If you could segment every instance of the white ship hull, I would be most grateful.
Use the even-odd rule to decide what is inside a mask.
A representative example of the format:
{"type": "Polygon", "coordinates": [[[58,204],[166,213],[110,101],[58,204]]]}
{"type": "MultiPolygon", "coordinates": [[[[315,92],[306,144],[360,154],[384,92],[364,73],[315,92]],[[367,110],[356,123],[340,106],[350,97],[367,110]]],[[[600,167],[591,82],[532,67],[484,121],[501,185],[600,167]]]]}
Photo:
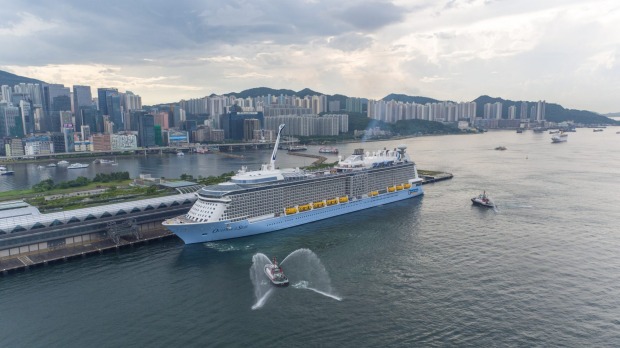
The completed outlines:
{"type": "Polygon", "coordinates": [[[163,224],[187,244],[215,241],[242,237],[271,232],[337,216],[375,207],[423,195],[422,186],[415,186],[408,189],[392,192],[387,192],[379,195],[346,202],[289,215],[273,216],[233,222],[225,221],[206,223],[179,223],[175,221],[167,221],[163,224]]]}

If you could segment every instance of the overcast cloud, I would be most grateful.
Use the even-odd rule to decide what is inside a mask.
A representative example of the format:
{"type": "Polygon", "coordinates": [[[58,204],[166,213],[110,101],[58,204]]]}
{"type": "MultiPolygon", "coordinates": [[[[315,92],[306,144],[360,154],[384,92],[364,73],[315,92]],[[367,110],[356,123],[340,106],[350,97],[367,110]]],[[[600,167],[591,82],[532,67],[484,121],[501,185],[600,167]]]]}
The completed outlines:
{"type": "Polygon", "coordinates": [[[483,94],[515,100],[544,100],[568,107],[605,113],[619,111],[620,73],[618,58],[620,46],[620,5],[619,1],[527,0],[514,1],[468,0],[429,1],[424,0],[364,1],[342,0],[266,0],[88,1],[20,1],[0,0],[0,69],[53,83],[84,84],[94,87],[114,87],[140,94],[146,105],[238,91],[254,87],[288,88],[298,90],[307,87],[320,92],[378,99],[390,93],[420,95],[443,100],[469,101],[483,94]]]}

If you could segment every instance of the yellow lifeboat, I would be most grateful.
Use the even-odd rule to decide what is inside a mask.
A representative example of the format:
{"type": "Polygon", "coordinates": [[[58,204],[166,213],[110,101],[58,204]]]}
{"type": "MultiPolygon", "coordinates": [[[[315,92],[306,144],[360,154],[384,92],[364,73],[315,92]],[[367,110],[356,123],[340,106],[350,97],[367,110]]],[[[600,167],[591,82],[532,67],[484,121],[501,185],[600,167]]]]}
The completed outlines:
{"type": "Polygon", "coordinates": [[[307,204],[303,205],[299,205],[298,208],[299,212],[307,211],[311,209],[311,205],[310,204],[307,204]]]}
{"type": "Polygon", "coordinates": [[[397,185],[396,188],[396,190],[403,190],[404,186],[403,188],[403,185],[397,185]]]}
{"type": "Polygon", "coordinates": [[[407,189],[411,188],[411,184],[407,183],[405,185],[404,183],[404,188],[407,189]]]}
{"type": "Polygon", "coordinates": [[[338,203],[338,199],[334,198],[332,199],[328,199],[326,202],[328,206],[333,205],[338,203]]]}
{"type": "Polygon", "coordinates": [[[344,203],[349,201],[347,200],[349,200],[347,196],[341,196],[343,197],[339,197],[339,199],[338,199],[340,203],[344,203]]]}
{"type": "Polygon", "coordinates": [[[369,194],[370,197],[376,196],[380,193],[377,191],[371,191],[369,194]]]}
{"type": "Polygon", "coordinates": [[[285,211],[286,215],[289,215],[294,214],[298,212],[297,208],[293,207],[288,207],[290,208],[286,208],[285,211]]]}
{"type": "Polygon", "coordinates": [[[312,204],[314,209],[321,208],[325,206],[325,202],[321,201],[317,201],[319,202],[315,202],[312,204]]]}
{"type": "Polygon", "coordinates": [[[396,188],[395,186],[392,186],[387,188],[388,192],[395,192],[396,188]]]}

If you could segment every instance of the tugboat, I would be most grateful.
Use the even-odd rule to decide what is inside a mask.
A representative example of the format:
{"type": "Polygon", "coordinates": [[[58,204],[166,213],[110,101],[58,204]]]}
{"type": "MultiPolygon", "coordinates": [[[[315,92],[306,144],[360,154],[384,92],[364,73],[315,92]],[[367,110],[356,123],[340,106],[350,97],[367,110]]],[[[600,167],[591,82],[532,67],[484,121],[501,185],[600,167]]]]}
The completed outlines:
{"type": "Polygon", "coordinates": [[[289,285],[289,280],[284,274],[282,269],[279,265],[275,257],[274,256],[272,263],[265,265],[264,269],[265,273],[273,285],[281,287],[285,287],[289,285]]]}
{"type": "Polygon", "coordinates": [[[483,194],[478,195],[477,197],[471,198],[471,200],[474,205],[478,205],[480,206],[493,208],[495,205],[488,195],[487,197],[485,190],[484,192],[483,190],[483,194]]]}

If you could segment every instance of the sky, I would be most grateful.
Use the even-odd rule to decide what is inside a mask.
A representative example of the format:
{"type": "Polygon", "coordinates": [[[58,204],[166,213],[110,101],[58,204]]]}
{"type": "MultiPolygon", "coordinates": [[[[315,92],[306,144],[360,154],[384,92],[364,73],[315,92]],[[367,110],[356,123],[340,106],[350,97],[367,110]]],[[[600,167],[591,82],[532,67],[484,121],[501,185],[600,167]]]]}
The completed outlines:
{"type": "Polygon", "coordinates": [[[620,29],[620,2],[603,0],[401,0],[258,0],[92,1],[0,0],[0,70],[68,86],[114,87],[139,94],[146,105],[241,91],[253,87],[299,90],[309,88],[321,93],[380,99],[391,93],[430,97],[441,100],[470,101],[481,95],[528,101],[544,100],[570,108],[606,113],[620,111],[620,29]]]}

